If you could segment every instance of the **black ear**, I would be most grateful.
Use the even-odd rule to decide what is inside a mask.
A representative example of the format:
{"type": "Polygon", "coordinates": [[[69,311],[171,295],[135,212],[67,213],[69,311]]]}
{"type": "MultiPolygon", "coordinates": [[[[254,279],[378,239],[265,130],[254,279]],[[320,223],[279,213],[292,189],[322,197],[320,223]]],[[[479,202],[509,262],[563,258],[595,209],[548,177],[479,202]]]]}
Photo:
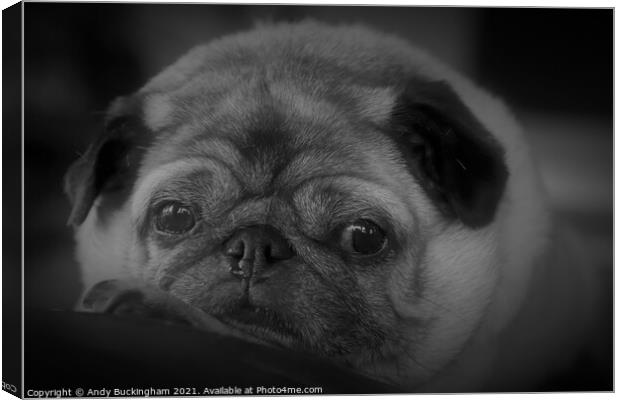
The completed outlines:
{"type": "Polygon", "coordinates": [[[96,198],[104,192],[117,192],[126,189],[133,183],[145,144],[148,137],[139,115],[122,113],[117,116],[109,117],[99,135],[80,158],[72,164],[65,176],[64,188],[72,204],[72,209],[68,223],[74,225],[79,225],[85,220],[96,198]]]}
{"type": "Polygon", "coordinates": [[[447,83],[441,81],[427,82],[415,79],[410,81],[398,99],[392,115],[393,127],[392,134],[404,154],[410,169],[428,195],[445,215],[458,218],[466,225],[474,228],[486,225],[492,221],[504,190],[508,174],[504,159],[504,151],[498,142],[482,125],[447,83]]]}

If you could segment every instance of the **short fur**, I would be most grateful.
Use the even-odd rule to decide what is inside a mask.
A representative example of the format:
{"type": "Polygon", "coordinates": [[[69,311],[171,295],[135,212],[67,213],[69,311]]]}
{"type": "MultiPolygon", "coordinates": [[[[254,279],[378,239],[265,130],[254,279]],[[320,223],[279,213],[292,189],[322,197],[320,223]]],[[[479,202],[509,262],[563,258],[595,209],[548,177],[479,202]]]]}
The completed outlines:
{"type": "MultiPolygon", "coordinates": [[[[533,390],[554,364],[565,365],[585,333],[589,290],[579,287],[583,297],[578,303],[572,295],[579,274],[587,273],[572,256],[558,260],[554,230],[536,169],[519,127],[503,104],[452,70],[399,39],[358,26],[327,26],[313,22],[268,26],[220,39],[194,49],[135,93],[112,103],[104,132],[67,176],[67,190],[75,206],[70,220],[75,226],[84,285],[87,289],[103,281],[134,282],[159,291],[183,304],[191,315],[203,313],[225,322],[239,309],[242,296],[266,322],[282,333],[278,344],[330,358],[367,375],[416,391],[533,390]],[[276,228],[291,244],[296,257],[277,263],[259,279],[239,281],[230,275],[230,260],[222,251],[222,244],[243,227],[263,224],[276,228]],[[375,220],[385,229],[390,249],[377,258],[355,258],[339,246],[339,227],[359,218],[375,220]],[[169,199],[186,201],[199,209],[200,222],[192,232],[177,237],[154,233],[152,218],[158,203],[169,199]]],[[[86,295],[86,304],[108,304],[94,309],[111,311],[107,300],[98,303],[86,295]]]]}

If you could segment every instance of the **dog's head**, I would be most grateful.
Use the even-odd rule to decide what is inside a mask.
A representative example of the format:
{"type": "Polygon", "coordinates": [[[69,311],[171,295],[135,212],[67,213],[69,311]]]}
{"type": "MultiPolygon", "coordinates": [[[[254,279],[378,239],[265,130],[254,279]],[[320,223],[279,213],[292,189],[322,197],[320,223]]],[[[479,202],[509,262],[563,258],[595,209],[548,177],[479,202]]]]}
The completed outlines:
{"type": "Polygon", "coordinates": [[[304,24],[269,28],[222,40],[193,51],[133,95],[117,100],[110,109],[103,132],[67,174],[66,187],[73,204],[70,222],[78,227],[79,235],[121,235],[106,257],[109,264],[121,265],[128,274],[160,289],[242,331],[280,345],[345,360],[368,370],[380,363],[417,370],[420,377],[428,376],[458,351],[479,320],[493,282],[493,224],[508,176],[502,148],[448,82],[420,74],[410,57],[417,54],[399,42],[356,28],[329,28],[304,24]]]}

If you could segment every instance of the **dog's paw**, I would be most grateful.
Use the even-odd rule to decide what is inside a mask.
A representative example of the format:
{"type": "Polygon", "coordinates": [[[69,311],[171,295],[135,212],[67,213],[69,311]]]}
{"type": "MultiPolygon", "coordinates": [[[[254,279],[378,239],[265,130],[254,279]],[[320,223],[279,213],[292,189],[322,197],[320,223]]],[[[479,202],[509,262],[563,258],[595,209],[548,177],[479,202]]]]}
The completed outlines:
{"type": "Polygon", "coordinates": [[[189,312],[189,307],[183,303],[158,290],[140,286],[119,280],[106,280],[96,284],[87,291],[81,302],[81,306],[84,310],[94,312],[125,316],[137,316],[146,318],[157,319],[188,325],[194,325],[194,321],[189,312]]]}
{"type": "Polygon", "coordinates": [[[80,307],[90,311],[105,313],[112,312],[122,301],[124,297],[130,301],[132,297],[136,300],[143,297],[139,290],[128,285],[122,281],[118,280],[106,280],[98,283],[93,286],[86,292],[81,301],[80,307]]]}

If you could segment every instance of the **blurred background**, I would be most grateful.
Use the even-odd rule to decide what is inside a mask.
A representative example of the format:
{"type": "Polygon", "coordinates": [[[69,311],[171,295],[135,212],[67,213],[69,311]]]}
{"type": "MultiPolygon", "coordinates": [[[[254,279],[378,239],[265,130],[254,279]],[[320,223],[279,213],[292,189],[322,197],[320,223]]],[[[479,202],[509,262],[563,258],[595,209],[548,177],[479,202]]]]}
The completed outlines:
{"type": "MultiPolygon", "coordinates": [[[[611,293],[612,250],[613,100],[613,11],[597,9],[513,9],[390,7],[187,5],[137,4],[93,4],[27,3],[25,9],[25,296],[27,307],[70,308],[81,291],[77,266],[73,258],[72,233],[66,223],[69,213],[69,204],[62,191],[62,177],[67,168],[85,149],[98,128],[102,112],[114,97],[137,90],[152,76],[197,44],[228,33],[251,27],[256,20],[298,20],[308,17],[329,22],[361,22],[381,30],[397,34],[426,49],[504,99],[513,109],[524,126],[539,161],[550,196],[563,218],[578,225],[601,259],[592,262],[608,266],[611,293]]],[[[19,140],[19,135],[4,135],[4,141],[19,140]]]]}

